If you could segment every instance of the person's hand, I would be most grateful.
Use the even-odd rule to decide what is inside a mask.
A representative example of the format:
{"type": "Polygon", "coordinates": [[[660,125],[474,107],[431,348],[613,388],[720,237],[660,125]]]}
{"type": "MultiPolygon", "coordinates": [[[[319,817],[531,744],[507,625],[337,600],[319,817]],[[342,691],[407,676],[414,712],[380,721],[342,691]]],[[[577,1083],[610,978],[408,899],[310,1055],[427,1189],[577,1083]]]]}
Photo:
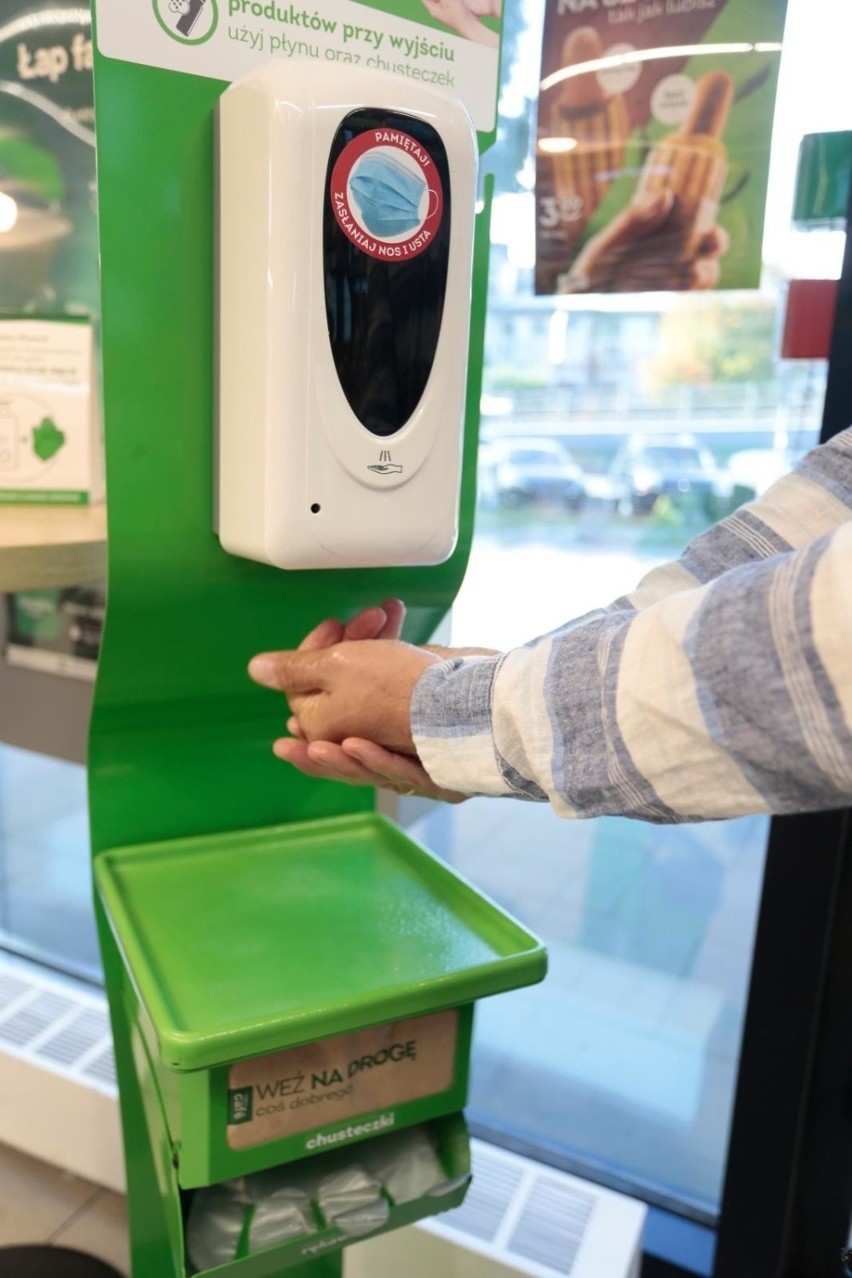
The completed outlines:
{"type": "Polygon", "coordinates": [[[355,737],[346,739],[340,744],[327,741],[308,742],[290,737],[276,741],[273,748],[277,757],[294,766],[303,774],[321,779],[387,790],[403,796],[417,796],[453,803],[462,802],[467,796],[459,792],[443,789],[434,783],[417,758],[388,750],[372,741],[355,737]]]}
{"type": "Polygon", "coordinates": [[[502,0],[466,0],[467,6],[470,12],[479,18],[486,17],[499,19],[501,16],[502,4],[502,0]]]}
{"type": "Polygon", "coordinates": [[[556,287],[559,293],[668,291],[707,290],[718,285],[721,258],[729,247],[729,237],[723,228],[716,226],[697,243],[689,257],[683,253],[688,234],[677,199],[671,192],[662,192],[653,197],[631,203],[584,247],[567,275],[561,276],[556,287]]]}
{"type": "MultiPolygon", "coordinates": [[[[288,720],[287,729],[293,736],[276,741],[273,748],[277,756],[308,776],[353,784],[387,789],[405,795],[413,794],[452,803],[461,802],[467,796],[436,786],[416,758],[389,750],[373,741],[353,737],[340,743],[324,740],[309,741],[295,714],[288,720]]],[[[299,652],[311,652],[343,642],[376,639],[399,639],[406,609],[400,600],[389,599],[377,607],[365,609],[345,625],[337,619],[326,619],[307,635],[300,645],[299,652]]],[[[454,655],[493,655],[492,649],[451,649],[430,645],[427,649],[440,659],[454,655]]]]}
{"type": "Polygon", "coordinates": [[[350,735],[366,738],[407,756],[415,753],[409,720],[409,711],[413,687],[424,670],[441,659],[437,655],[398,640],[375,639],[367,640],[345,640],[321,649],[264,653],[252,659],[248,672],[256,682],[285,694],[306,741],[324,740],[338,743],[350,735]]]}
{"type": "Polygon", "coordinates": [[[483,25],[472,8],[463,0],[423,0],[423,4],[432,18],[440,22],[461,36],[472,41],[495,47],[499,46],[499,34],[483,25]]]}
{"type": "Polygon", "coordinates": [[[345,624],[336,618],[328,618],[319,623],[300,643],[298,651],[309,651],[325,648],[347,640],[400,639],[406,611],[403,601],[390,597],[378,605],[363,609],[345,624]]]}

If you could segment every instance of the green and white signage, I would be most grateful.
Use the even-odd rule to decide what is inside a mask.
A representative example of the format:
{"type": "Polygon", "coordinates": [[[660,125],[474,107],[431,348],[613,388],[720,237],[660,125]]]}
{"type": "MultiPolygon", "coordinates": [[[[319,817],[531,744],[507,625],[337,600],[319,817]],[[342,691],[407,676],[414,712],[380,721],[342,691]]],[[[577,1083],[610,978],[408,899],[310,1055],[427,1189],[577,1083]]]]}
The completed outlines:
{"type": "Polygon", "coordinates": [[[0,503],[84,504],[101,496],[100,444],[93,400],[93,337],[90,323],[0,319],[0,503]]]}

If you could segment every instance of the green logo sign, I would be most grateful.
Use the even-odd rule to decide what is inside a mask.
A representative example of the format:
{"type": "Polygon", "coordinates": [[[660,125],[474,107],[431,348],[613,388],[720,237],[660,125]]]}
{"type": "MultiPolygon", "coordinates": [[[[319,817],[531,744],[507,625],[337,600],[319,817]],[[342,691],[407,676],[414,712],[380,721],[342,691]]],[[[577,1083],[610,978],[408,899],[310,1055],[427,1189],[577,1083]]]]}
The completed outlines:
{"type": "Polygon", "coordinates": [[[252,1112],[253,1096],[251,1087],[236,1089],[229,1089],[228,1094],[228,1125],[236,1125],[252,1121],[252,1112]]]}
{"type": "Polygon", "coordinates": [[[180,43],[187,45],[201,44],[210,39],[214,32],[218,23],[218,7],[217,0],[152,0],[154,12],[160,25],[169,36],[180,43]]]}
{"type": "Polygon", "coordinates": [[[51,459],[58,453],[65,443],[65,435],[56,425],[52,418],[46,417],[32,430],[32,445],[34,453],[42,461],[47,461],[51,459]]]}

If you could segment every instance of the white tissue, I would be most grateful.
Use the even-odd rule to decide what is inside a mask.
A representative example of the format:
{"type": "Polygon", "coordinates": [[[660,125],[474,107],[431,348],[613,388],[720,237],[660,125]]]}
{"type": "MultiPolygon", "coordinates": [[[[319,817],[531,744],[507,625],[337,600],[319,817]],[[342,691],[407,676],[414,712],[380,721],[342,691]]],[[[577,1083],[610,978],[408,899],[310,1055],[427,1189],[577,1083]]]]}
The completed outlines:
{"type": "Polygon", "coordinates": [[[326,1176],[319,1181],[317,1195],[320,1208],[327,1222],[337,1227],[349,1236],[360,1236],[380,1228],[388,1222],[389,1204],[382,1194],[382,1187],[379,1181],[355,1163],[348,1167],[326,1176]]]}
{"type": "Polygon", "coordinates": [[[432,1140],[424,1129],[415,1127],[386,1136],[363,1150],[362,1159],[372,1174],[380,1180],[392,1200],[398,1204],[408,1203],[427,1194],[436,1195],[449,1191],[451,1187],[432,1140]]]}
{"type": "Polygon", "coordinates": [[[188,1256],[198,1270],[210,1269],[228,1262],[235,1258],[246,1216],[247,1208],[246,1202],[239,1199],[232,1188],[225,1184],[197,1190],[193,1197],[187,1220],[186,1236],[188,1256]]]}
{"type": "Polygon", "coordinates": [[[251,1253],[313,1233],[316,1228],[308,1195],[297,1188],[285,1187],[257,1199],[249,1230],[248,1249],[251,1253]]]}

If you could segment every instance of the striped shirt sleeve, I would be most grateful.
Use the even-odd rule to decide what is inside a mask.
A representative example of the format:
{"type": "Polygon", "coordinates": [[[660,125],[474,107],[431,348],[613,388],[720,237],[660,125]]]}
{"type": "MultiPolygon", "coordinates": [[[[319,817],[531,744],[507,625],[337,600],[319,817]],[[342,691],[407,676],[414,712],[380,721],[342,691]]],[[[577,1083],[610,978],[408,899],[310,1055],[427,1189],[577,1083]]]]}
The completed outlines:
{"type": "Polygon", "coordinates": [[[466,793],[509,795],[551,803],[563,817],[623,815],[664,823],[731,817],[748,813],[805,811],[852,804],[852,433],[809,455],[798,470],[747,511],[755,522],[719,525],[687,549],[676,573],[657,577],[617,604],[500,657],[456,658],[427,669],[415,688],[411,721],[419,756],[435,783],[466,793]]]}

